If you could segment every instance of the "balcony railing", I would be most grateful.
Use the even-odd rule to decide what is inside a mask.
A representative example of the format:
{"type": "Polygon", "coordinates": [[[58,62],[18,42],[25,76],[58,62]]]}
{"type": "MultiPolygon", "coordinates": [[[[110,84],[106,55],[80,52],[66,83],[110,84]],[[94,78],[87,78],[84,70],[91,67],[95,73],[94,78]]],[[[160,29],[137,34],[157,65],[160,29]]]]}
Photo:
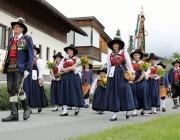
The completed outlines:
{"type": "Polygon", "coordinates": [[[86,56],[91,59],[101,62],[101,49],[97,48],[93,46],[76,46],[76,48],[78,51],[78,56],[77,54],[78,57],[85,56],[86,56]]]}

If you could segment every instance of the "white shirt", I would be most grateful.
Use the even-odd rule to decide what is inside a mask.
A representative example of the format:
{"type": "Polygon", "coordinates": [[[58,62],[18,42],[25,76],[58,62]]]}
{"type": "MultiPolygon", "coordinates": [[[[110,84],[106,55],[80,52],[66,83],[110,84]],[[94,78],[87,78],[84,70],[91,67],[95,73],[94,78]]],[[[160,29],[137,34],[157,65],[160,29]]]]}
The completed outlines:
{"type": "Polygon", "coordinates": [[[24,35],[22,33],[20,34],[19,35],[14,37],[14,40],[17,36],[19,38],[15,39],[18,40],[24,35]]]}
{"type": "Polygon", "coordinates": [[[43,80],[43,64],[42,60],[38,58],[38,60],[36,61],[39,74],[39,77],[37,78],[42,78],[43,80]]]}

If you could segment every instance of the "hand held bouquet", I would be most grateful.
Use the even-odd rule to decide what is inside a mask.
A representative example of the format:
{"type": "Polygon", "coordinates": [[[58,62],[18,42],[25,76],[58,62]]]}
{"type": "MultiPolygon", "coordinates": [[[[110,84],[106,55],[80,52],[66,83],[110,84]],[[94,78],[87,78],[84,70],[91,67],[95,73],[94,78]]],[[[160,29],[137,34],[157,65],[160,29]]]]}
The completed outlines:
{"type": "Polygon", "coordinates": [[[165,72],[165,70],[161,67],[157,67],[156,73],[155,74],[161,77],[163,77],[165,72]]]}
{"type": "Polygon", "coordinates": [[[54,62],[47,62],[46,68],[50,70],[52,76],[54,76],[54,71],[53,70],[56,65],[54,62]]]}
{"type": "Polygon", "coordinates": [[[140,63],[140,67],[141,71],[145,72],[146,71],[151,67],[151,64],[147,62],[144,61],[140,63]]]}
{"type": "Polygon", "coordinates": [[[81,60],[72,66],[73,67],[78,68],[76,67],[83,65],[81,66],[85,66],[89,64],[90,63],[87,56],[83,56],[79,59],[81,60]]]}
{"type": "Polygon", "coordinates": [[[104,87],[105,88],[106,88],[107,78],[108,77],[103,77],[105,78],[102,78],[100,82],[100,86],[104,87]]]}

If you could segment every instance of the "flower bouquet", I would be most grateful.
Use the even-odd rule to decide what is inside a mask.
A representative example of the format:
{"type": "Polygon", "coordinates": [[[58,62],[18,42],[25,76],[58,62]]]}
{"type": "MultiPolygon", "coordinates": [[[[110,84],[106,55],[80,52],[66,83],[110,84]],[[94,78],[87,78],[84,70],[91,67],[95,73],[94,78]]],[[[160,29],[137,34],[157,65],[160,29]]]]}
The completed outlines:
{"type": "Polygon", "coordinates": [[[85,66],[89,64],[90,63],[87,56],[83,56],[79,59],[81,60],[72,66],[73,67],[78,68],[76,67],[83,65],[81,66],[85,66]]]}
{"type": "Polygon", "coordinates": [[[100,82],[100,86],[104,87],[105,88],[106,88],[107,78],[108,77],[103,77],[105,78],[102,78],[100,82]]]}
{"type": "Polygon", "coordinates": [[[47,62],[46,68],[50,70],[51,75],[54,76],[54,71],[53,70],[56,65],[54,62],[47,62]]]}
{"type": "Polygon", "coordinates": [[[164,76],[165,70],[161,67],[157,67],[156,73],[155,74],[161,77],[164,76]]]}
{"type": "Polygon", "coordinates": [[[151,67],[151,64],[147,62],[144,61],[140,63],[140,67],[141,71],[145,72],[146,71],[151,67]]]}

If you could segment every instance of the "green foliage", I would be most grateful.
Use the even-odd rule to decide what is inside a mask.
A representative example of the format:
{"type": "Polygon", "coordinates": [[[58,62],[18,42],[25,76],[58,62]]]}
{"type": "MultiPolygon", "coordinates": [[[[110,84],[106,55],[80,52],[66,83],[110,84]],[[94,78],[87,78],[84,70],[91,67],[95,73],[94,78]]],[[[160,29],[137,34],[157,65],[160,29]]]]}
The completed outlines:
{"type": "Polygon", "coordinates": [[[129,44],[127,50],[127,51],[129,54],[129,56],[134,49],[134,45],[132,44],[134,44],[133,37],[132,35],[129,35],[129,44]]]}
{"type": "MultiPolygon", "coordinates": [[[[9,98],[9,93],[7,91],[7,87],[1,87],[0,90],[0,110],[9,110],[10,109],[9,98]]],[[[51,103],[50,102],[50,88],[49,87],[45,87],[45,92],[48,104],[48,107],[52,107],[51,103]]],[[[22,105],[20,100],[18,100],[18,108],[21,109],[22,109],[22,105]]]]}
{"type": "Polygon", "coordinates": [[[117,29],[116,34],[117,37],[118,35],[121,39],[121,34],[120,29],[117,29]]]}
{"type": "Polygon", "coordinates": [[[180,133],[180,123],[179,118],[180,120],[180,114],[175,114],[167,116],[166,116],[155,119],[154,120],[142,123],[130,124],[132,125],[119,126],[111,128],[105,130],[94,134],[90,134],[76,138],[75,139],[71,138],[68,140],[179,140],[180,138],[179,131],[180,133]]]}

